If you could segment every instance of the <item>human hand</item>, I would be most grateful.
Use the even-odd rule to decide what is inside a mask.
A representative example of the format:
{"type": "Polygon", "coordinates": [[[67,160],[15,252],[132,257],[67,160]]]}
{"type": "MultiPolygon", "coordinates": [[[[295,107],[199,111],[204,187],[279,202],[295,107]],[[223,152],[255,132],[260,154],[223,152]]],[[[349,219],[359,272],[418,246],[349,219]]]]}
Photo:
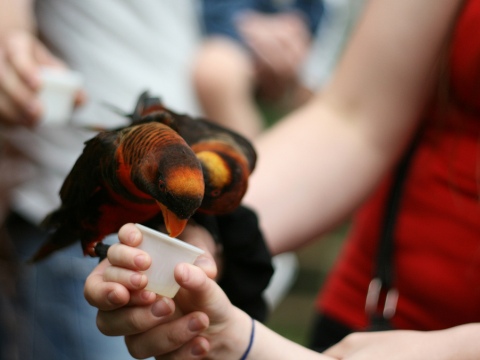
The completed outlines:
{"type": "MultiPolygon", "coordinates": [[[[128,349],[133,356],[142,358],[152,356],[158,359],[191,359],[204,358],[208,354],[208,359],[240,358],[242,354],[248,346],[251,329],[251,319],[246,313],[233,306],[221,288],[198,267],[184,263],[178,265],[175,269],[175,278],[181,287],[175,299],[176,316],[172,316],[147,331],[125,338],[128,349]],[[179,313],[184,315],[179,317],[179,313]]],[[[155,309],[152,309],[153,314],[162,315],[155,309]]]]}
{"type": "MultiPolygon", "coordinates": [[[[142,241],[142,233],[132,224],[126,224],[119,231],[118,235],[120,243],[112,245],[108,251],[107,258],[98,265],[86,279],[84,294],[88,302],[93,306],[105,311],[114,310],[129,305],[149,304],[155,300],[154,294],[148,291],[143,290],[147,282],[146,276],[139,273],[148,269],[152,261],[148,254],[136,248],[142,241]],[[122,281],[118,281],[120,277],[122,281]]],[[[188,225],[181,236],[183,240],[204,250],[204,254],[198,257],[195,264],[203,269],[209,277],[214,278],[217,274],[217,268],[214,260],[215,246],[214,242],[210,235],[203,227],[188,225]]]]}
{"type": "Polygon", "coordinates": [[[262,14],[257,12],[245,12],[238,20],[237,25],[239,32],[247,45],[254,54],[258,82],[264,96],[272,98],[282,95],[297,83],[298,70],[308,54],[311,41],[310,33],[303,19],[296,13],[262,14]]]}
{"type": "MultiPolygon", "coordinates": [[[[183,287],[175,298],[175,305],[171,299],[161,297],[144,290],[147,281],[146,276],[138,272],[148,268],[151,262],[150,256],[142,251],[133,247],[141,242],[141,233],[131,224],[126,224],[119,232],[120,244],[112,245],[108,252],[108,259],[99,264],[87,279],[85,287],[85,296],[90,304],[98,308],[97,325],[103,333],[113,336],[124,335],[129,349],[134,356],[143,357],[162,354],[171,358],[195,358],[203,355],[212,347],[218,351],[225,348],[217,344],[221,336],[210,341],[205,336],[212,336],[231,328],[238,329],[238,317],[246,319],[246,327],[250,326],[250,320],[248,316],[232,306],[227,298],[214,281],[208,278],[216,275],[211,254],[207,251],[212,247],[204,239],[200,227],[190,227],[185,236],[191,238],[194,233],[198,234],[195,244],[208,252],[199,261],[203,268],[181,264],[175,269],[176,280],[183,287]],[[225,327],[221,325],[233,321],[237,322],[235,327],[225,327]],[[215,325],[199,337],[200,332],[206,330],[211,321],[215,325]]],[[[228,339],[236,339],[238,334],[229,335],[228,339]]],[[[248,334],[248,330],[242,333],[241,340],[248,334]]],[[[242,350],[245,344],[239,346],[242,350]]]]}
{"type": "MultiPolygon", "coordinates": [[[[42,107],[37,95],[41,86],[40,71],[40,67],[45,66],[59,68],[66,68],[66,66],[60,59],[55,56],[34,36],[28,32],[24,31],[12,32],[4,37],[0,43],[0,123],[11,125],[17,125],[32,126],[36,124],[42,115],[42,107]]],[[[80,105],[84,102],[86,97],[83,91],[79,91],[76,95],[76,105],[80,105]]]]}
{"type": "Polygon", "coordinates": [[[325,351],[324,354],[337,359],[348,360],[374,360],[378,359],[405,360],[421,360],[425,359],[448,360],[461,359],[465,360],[478,358],[478,350],[472,349],[476,341],[470,341],[471,335],[478,330],[478,325],[465,325],[449,329],[438,331],[418,331],[400,330],[377,332],[364,332],[354,333],[348,336],[338,343],[325,351]]]}

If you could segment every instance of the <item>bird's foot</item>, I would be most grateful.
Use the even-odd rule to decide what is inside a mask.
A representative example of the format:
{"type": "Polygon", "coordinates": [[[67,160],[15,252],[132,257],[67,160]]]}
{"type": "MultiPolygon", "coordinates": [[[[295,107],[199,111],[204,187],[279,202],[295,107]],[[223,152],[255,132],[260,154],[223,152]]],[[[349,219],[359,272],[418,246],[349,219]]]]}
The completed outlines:
{"type": "Polygon", "coordinates": [[[110,246],[111,245],[103,244],[102,242],[98,242],[93,248],[94,255],[92,256],[97,256],[100,258],[100,262],[101,261],[107,257],[107,253],[110,246]]]}

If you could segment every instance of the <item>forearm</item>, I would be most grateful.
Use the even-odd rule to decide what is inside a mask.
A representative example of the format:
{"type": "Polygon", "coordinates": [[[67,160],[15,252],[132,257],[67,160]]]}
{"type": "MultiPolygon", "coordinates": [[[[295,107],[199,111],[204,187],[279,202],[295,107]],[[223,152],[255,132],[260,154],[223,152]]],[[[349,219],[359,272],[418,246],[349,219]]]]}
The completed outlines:
{"type": "Polygon", "coordinates": [[[255,338],[248,359],[255,360],[255,359],[264,360],[272,359],[273,360],[281,360],[300,359],[304,360],[315,359],[321,359],[325,360],[332,359],[331,357],[315,352],[283,337],[268,328],[264,325],[257,322],[255,332],[256,330],[255,338]]]}
{"type": "Polygon", "coordinates": [[[378,359],[413,360],[433,359],[442,360],[477,360],[480,353],[480,346],[478,341],[479,323],[473,323],[436,331],[424,331],[402,330],[352,333],[323,353],[337,359],[342,359],[347,357],[377,360],[378,359]]]}
{"type": "Polygon", "coordinates": [[[6,35],[12,31],[17,30],[23,30],[34,33],[36,26],[35,18],[33,12],[33,0],[0,0],[0,40],[6,35]]]}
{"type": "Polygon", "coordinates": [[[436,1],[397,1],[371,0],[364,17],[354,35],[330,83],[319,96],[302,109],[290,115],[255,143],[260,159],[252,178],[245,202],[257,211],[268,243],[274,254],[293,249],[331,229],[354,211],[372,190],[381,177],[395,162],[406,147],[418,125],[421,112],[434,83],[437,67],[453,21],[462,2],[458,0],[444,1],[440,7],[436,1]],[[412,26],[405,24],[404,18],[412,19],[412,26]]]}
{"type": "Polygon", "coordinates": [[[439,337],[436,344],[439,348],[443,348],[444,354],[447,354],[444,359],[458,360],[456,359],[467,360],[471,360],[478,359],[480,352],[480,343],[478,340],[478,335],[480,332],[480,323],[471,323],[440,331],[441,337],[439,337]]]}
{"type": "Polygon", "coordinates": [[[252,327],[252,321],[250,317],[238,308],[234,308],[233,312],[229,317],[229,323],[226,330],[221,335],[211,339],[212,350],[209,354],[209,359],[241,358],[246,353],[250,340],[252,341],[248,354],[247,359],[252,360],[267,360],[314,359],[322,359],[326,360],[332,358],[310,350],[302,346],[283,337],[259,322],[255,321],[253,337],[251,339],[252,327]]]}
{"type": "Polygon", "coordinates": [[[275,254],[294,249],[343,221],[356,208],[375,185],[379,176],[389,165],[393,153],[380,153],[358,130],[359,124],[349,119],[341,121],[326,107],[320,104],[321,98],[315,100],[291,116],[260,138],[256,145],[259,153],[258,165],[252,177],[245,202],[258,212],[261,227],[271,250],[275,254]]]}

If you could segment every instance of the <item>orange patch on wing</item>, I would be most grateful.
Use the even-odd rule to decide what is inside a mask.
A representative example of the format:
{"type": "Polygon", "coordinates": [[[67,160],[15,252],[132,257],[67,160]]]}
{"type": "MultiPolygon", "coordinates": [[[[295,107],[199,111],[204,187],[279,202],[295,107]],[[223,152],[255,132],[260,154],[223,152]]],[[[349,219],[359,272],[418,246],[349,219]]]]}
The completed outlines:
{"type": "Polygon", "coordinates": [[[214,187],[220,188],[227,184],[231,181],[231,174],[229,169],[227,165],[220,155],[214,152],[210,151],[203,151],[196,154],[200,161],[205,164],[208,170],[210,178],[210,181],[214,187]]]}

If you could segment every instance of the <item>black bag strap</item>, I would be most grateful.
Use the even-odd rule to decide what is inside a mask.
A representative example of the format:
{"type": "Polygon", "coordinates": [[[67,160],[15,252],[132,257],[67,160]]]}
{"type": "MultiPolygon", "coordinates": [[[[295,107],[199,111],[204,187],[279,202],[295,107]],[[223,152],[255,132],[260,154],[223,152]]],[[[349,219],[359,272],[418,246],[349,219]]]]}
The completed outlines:
{"type": "Polygon", "coordinates": [[[394,263],[393,258],[395,247],[394,236],[397,219],[403,193],[405,181],[407,177],[410,164],[418,142],[417,137],[412,143],[407,151],[399,163],[395,172],[391,188],[386,203],[384,217],[380,234],[380,238],[374,275],[369,286],[366,300],[365,309],[373,327],[389,328],[389,320],[395,313],[398,296],[398,291],[393,287],[394,279],[394,263]],[[379,299],[381,294],[386,294],[383,311],[380,315],[378,312],[379,299]]]}

